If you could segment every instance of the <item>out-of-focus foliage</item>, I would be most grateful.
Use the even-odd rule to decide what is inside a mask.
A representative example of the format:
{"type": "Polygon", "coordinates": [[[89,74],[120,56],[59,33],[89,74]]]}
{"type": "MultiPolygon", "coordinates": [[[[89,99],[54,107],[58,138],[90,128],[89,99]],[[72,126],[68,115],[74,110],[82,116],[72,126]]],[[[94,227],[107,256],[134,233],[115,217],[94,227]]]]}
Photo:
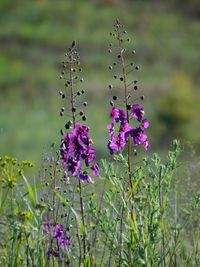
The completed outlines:
{"type": "Polygon", "coordinates": [[[160,99],[159,104],[157,110],[157,117],[163,127],[163,134],[161,135],[162,139],[164,137],[165,141],[169,141],[173,137],[178,136],[184,140],[189,140],[188,139],[195,141],[199,140],[200,136],[200,132],[193,130],[199,128],[199,116],[200,112],[199,99],[194,89],[193,90],[194,86],[189,78],[186,74],[180,73],[176,73],[173,77],[170,90],[164,95],[160,99]]]}

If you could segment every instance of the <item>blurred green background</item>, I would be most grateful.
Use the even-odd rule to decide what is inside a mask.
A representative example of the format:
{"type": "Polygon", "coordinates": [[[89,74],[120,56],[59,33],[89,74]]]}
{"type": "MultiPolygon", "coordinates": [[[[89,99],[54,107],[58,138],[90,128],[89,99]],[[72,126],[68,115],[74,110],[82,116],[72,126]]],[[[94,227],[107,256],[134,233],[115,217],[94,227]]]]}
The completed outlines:
{"type": "Polygon", "coordinates": [[[77,40],[83,69],[84,87],[87,91],[88,108],[87,106],[88,123],[91,127],[91,134],[95,142],[99,157],[108,155],[106,148],[107,138],[106,125],[109,121],[108,114],[109,104],[108,85],[113,79],[107,67],[114,60],[107,53],[110,37],[109,32],[113,30],[113,23],[117,17],[125,26],[132,41],[130,43],[128,48],[137,50],[133,60],[141,67],[137,77],[140,82],[140,93],[146,96],[144,103],[146,114],[151,123],[149,133],[152,151],[166,149],[173,138],[179,138],[184,142],[191,142],[198,152],[200,148],[200,122],[199,118],[200,110],[199,100],[200,68],[200,0],[176,0],[167,1],[145,0],[67,0],[63,1],[47,0],[18,0],[14,1],[0,0],[0,147],[1,155],[8,154],[19,158],[32,160],[35,165],[39,166],[43,154],[49,150],[51,143],[55,142],[59,145],[61,127],[65,124],[65,119],[59,117],[59,110],[63,104],[57,92],[64,89],[63,83],[59,79],[61,67],[61,62],[64,58],[64,54],[73,39],[77,40]]]}

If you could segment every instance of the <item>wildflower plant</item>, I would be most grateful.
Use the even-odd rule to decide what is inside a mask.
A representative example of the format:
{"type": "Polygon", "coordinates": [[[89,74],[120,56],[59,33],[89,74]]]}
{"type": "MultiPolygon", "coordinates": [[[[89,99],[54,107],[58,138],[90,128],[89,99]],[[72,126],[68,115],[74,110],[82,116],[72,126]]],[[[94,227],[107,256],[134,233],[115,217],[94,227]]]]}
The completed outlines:
{"type": "Polygon", "coordinates": [[[73,41],[71,46],[65,55],[65,59],[62,63],[62,68],[60,78],[64,83],[66,89],[59,92],[63,105],[60,110],[60,116],[65,120],[64,124],[65,128],[60,131],[62,137],[59,152],[53,153],[47,168],[51,177],[51,182],[47,184],[50,194],[43,197],[43,202],[48,203],[48,211],[44,219],[44,231],[47,248],[46,252],[49,264],[57,258],[57,262],[63,262],[70,266],[73,264],[85,264],[89,256],[89,245],[88,236],[89,230],[88,226],[91,222],[89,213],[92,196],[92,189],[87,188],[94,183],[93,179],[99,175],[99,166],[96,160],[95,150],[93,147],[93,142],[89,134],[89,128],[86,124],[87,117],[84,110],[88,103],[83,98],[85,91],[82,87],[84,80],[82,76],[82,69],[80,66],[80,58],[75,41],[73,41]]]}
{"type": "Polygon", "coordinates": [[[45,267],[78,266],[82,267],[97,266],[164,266],[200,266],[199,238],[200,234],[197,220],[200,203],[200,193],[198,192],[192,196],[190,204],[182,210],[177,203],[178,193],[177,184],[179,165],[178,158],[181,148],[179,141],[174,140],[165,160],[156,154],[138,159],[138,147],[142,146],[145,154],[150,147],[147,132],[149,125],[142,102],[145,96],[139,93],[139,83],[136,77],[139,68],[132,59],[136,50],[129,51],[125,45],[130,41],[122,24],[116,19],[113,33],[109,33],[114,43],[109,45],[109,54],[114,54],[115,58],[108,68],[114,79],[109,85],[109,93],[111,97],[109,113],[110,122],[107,126],[109,160],[103,159],[97,163],[93,140],[91,139],[85,111],[87,104],[84,97],[85,91],[82,87],[84,81],[80,64],[80,58],[75,40],[73,41],[62,62],[62,68],[60,78],[64,83],[65,89],[59,92],[62,102],[62,106],[59,112],[61,117],[64,121],[64,128],[60,130],[61,140],[58,148],[52,144],[51,151],[45,157],[38,175],[40,182],[30,181],[24,176],[24,167],[33,165],[28,161],[19,162],[15,159],[10,157],[0,157],[0,209],[1,213],[0,224],[0,266],[30,266],[45,267]]]}

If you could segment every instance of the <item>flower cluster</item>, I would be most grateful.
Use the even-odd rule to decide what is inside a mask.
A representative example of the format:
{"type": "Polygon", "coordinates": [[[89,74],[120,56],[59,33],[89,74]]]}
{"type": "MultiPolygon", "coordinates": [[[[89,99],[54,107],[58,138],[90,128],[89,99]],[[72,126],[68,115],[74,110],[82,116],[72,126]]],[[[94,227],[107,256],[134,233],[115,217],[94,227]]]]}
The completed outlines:
{"type": "Polygon", "coordinates": [[[109,137],[108,148],[111,154],[113,154],[122,150],[126,145],[128,141],[128,137],[131,136],[132,139],[135,146],[137,146],[141,144],[143,144],[145,150],[148,150],[149,146],[148,138],[146,134],[145,135],[145,130],[149,127],[149,123],[148,120],[143,118],[144,114],[144,110],[142,106],[139,104],[133,104],[129,106],[130,113],[129,115],[127,110],[127,114],[123,109],[112,107],[110,111],[110,116],[112,120],[112,123],[107,126],[109,137]],[[136,127],[131,127],[128,122],[128,116],[129,116],[136,119],[140,124],[135,126],[136,127]],[[114,123],[119,123],[119,132],[117,136],[113,133],[115,132],[114,123]]]}
{"type": "Polygon", "coordinates": [[[46,241],[47,247],[48,245],[47,253],[47,257],[53,256],[54,257],[59,257],[61,252],[64,251],[69,252],[69,248],[71,244],[71,238],[67,235],[66,234],[66,229],[64,229],[63,225],[59,224],[55,225],[51,222],[49,221],[48,216],[45,216],[44,219],[45,224],[44,225],[44,234],[48,235],[50,238],[47,240],[46,241]]]}
{"type": "Polygon", "coordinates": [[[63,138],[60,149],[60,154],[63,166],[65,167],[67,173],[69,173],[73,176],[75,176],[82,180],[86,181],[88,183],[92,183],[92,178],[88,175],[88,170],[91,170],[94,176],[98,176],[99,170],[98,163],[94,163],[95,157],[95,150],[90,146],[94,143],[89,137],[89,129],[86,125],[76,124],[75,128],[70,132],[66,134],[63,138]]]}

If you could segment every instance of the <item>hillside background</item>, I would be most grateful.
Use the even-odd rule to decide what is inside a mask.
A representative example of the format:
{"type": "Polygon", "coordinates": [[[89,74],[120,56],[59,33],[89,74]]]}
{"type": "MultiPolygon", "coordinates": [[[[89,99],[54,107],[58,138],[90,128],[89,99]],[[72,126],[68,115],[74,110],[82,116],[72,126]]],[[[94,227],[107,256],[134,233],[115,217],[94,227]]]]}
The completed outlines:
{"type": "Polygon", "coordinates": [[[106,148],[107,138],[106,126],[109,121],[108,114],[109,105],[108,86],[112,78],[107,66],[113,61],[107,52],[110,41],[109,32],[113,30],[113,23],[117,17],[125,25],[131,40],[129,47],[136,50],[134,61],[141,67],[137,77],[139,79],[140,93],[145,95],[144,104],[147,116],[151,123],[149,133],[152,151],[166,151],[172,138],[180,138],[185,146],[191,145],[198,154],[200,150],[200,122],[199,118],[200,110],[200,49],[200,1],[196,0],[188,1],[122,0],[82,0],[70,1],[40,0],[34,1],[18,0],[14,1],[0,0],[0,7],[0,151],[2,155],[6,154],[23,159],[30,159],[38,168],[44,154],[48,152],[52,143],[59,146],[60,130],[66,121],[59,117],[59,111],[62,104],[58,92],[65,89],[59,78],[61,67],[61,62],[64,58],[64,54],[74,38],[76,39],[81,56],[81,60],[83,69],[84,87],[87,91],[88,109],[87,107],[88,123],[91,127],[92,136],[95,140],[98,156],[107,156],[106,148]]]}

